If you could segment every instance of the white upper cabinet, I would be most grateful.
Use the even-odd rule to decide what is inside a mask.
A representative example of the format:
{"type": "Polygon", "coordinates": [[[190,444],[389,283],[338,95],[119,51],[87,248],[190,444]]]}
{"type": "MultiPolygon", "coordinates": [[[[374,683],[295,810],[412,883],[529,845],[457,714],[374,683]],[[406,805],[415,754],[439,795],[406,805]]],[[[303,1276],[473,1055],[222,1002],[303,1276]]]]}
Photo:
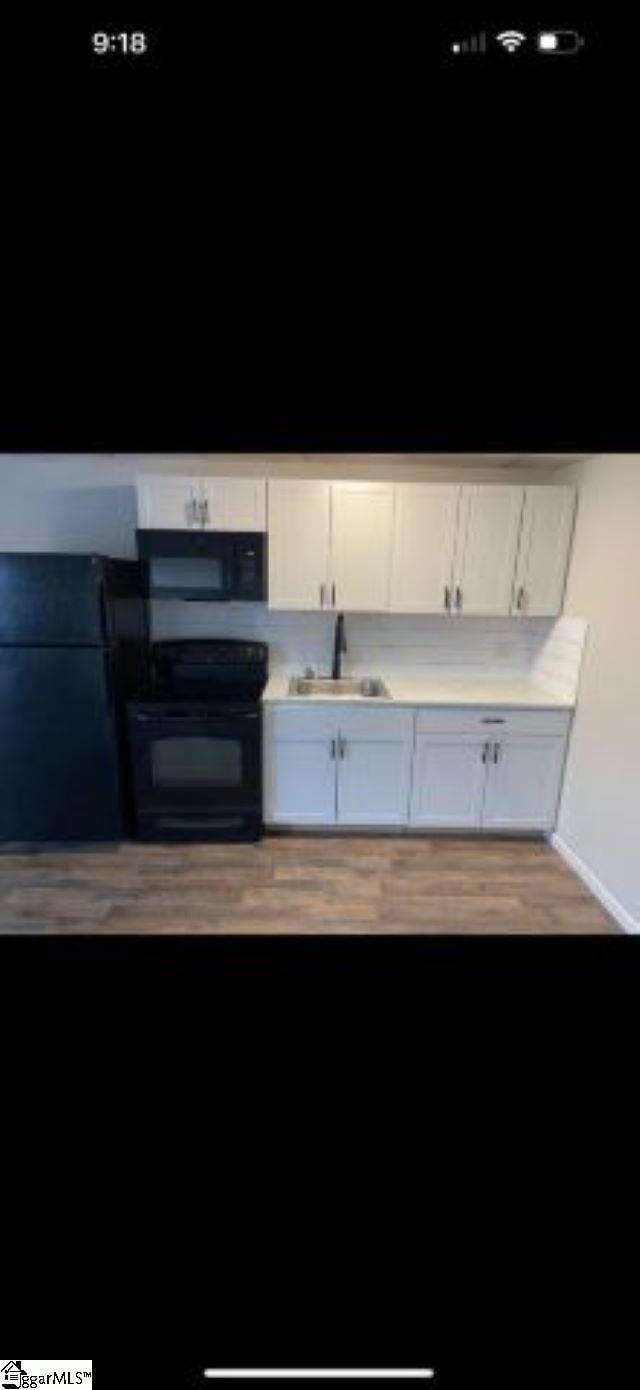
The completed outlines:
{"type": "Polygon", "coordinates": [[[264,531],[266,527],[266,479],[210,477],[202,480],[203,523],[212,529],[231,531],[264,531]]]}
{"type": "Polygon", "coordinates": [[[269,482],[268,493],[269,607],[288,609],[318,609],[329,605],[329,573],[331,484],[323,481],[303,481],[276,479],[269,482]]]}
{"type": "Polygon", "coordinates": [[[143,529],[246,531],[263,531],[267,526],[267,492],[269,545],[269,604],[274,608],[412,613],[552,616],[561,611],[575,506],[575,488],[562,486],[476,485],[277,479],[174,476],[145,474],[138,479],[138,524],[143,529]]]}
{"type": "Polygon", "coordinates": [[[511,611],[529,616],[552,616],[561,612],[575,508],[575,488],[568,486],[532,486],[526,488],[524,507],[511,611]]]}
{"type": "Polygon", "coordinates": [[[460,485],[410,484],[396,484],[390,603],[392,611],[410,613],[442,613],[450,611],[457,521],[461,490],[460,485]]]}
{"type": "Polygon", "coordinates": [[[340,482],[331,484],[331,606],[337,610],[382,612],[389,609],[394,496],[394,484],[371,482],[340,482]]]}
{"type": "Polygon", "coordinates": [[[155,529],[210,529],[232,531],[264,531],[266,526],[266,483],[264,479],[211,477],[207,478],[145,475],[138,480],[139,527],[155,529]]]}
{"type": "Polygon", "coordinates": [[[278,479],[269,481],[268,494],[269,569],[269,605],[274,608],[295,609],[345,609],[351,611],[383,611],[388,610],[394,491],[392,484],[370,482],[338,483],[278,479]]]}
{"type": "Polygon", "coordinates": [[[523,486],[499,485],[463,486],[460,504],[454,572],[454,587],[453,606],[456,612],[479,615],[508,615],[511,611],[514,575],[524,496],[523,486]]]}
{"type": "Polygon", "coordinates": [[[138,479],[138,526],[143,529],[183,529],[200,528],[202,524],[200,509],[201,498],[199,478],[145,475],[138,479]]]}

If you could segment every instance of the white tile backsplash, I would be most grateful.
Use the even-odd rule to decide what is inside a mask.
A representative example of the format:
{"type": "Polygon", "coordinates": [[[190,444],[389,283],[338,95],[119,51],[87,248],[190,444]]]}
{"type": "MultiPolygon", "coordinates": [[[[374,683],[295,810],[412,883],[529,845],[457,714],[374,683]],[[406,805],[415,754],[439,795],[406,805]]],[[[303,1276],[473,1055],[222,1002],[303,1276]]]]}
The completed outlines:
{"type": "MultiPolygon", "coordinates": [[[[343,660],[344,672],[385,676],[422,677],[435,673],[440,678],[531,678],[552,694],[572,698],[576,692],[587,624],[582,619],[495,618],[368,614],[346,615],[347,652],[343,660]]],[[[260,639],[269,643],[271,671],[299,671],[309,666],[325,674],[330,666],[335,614],[328,613],[271,611],[263,604],[216,604],[158,600],[152,604],[153,638],[194,637],[231,637],[260,639]]]]}
{"type": "Polygon", "coordinates": [[[585,619],[569,617],[560,617],[552,622],[534,662],[532,675],[535,681],[552,695],[576,699],[579,679],[588,626],[585,619]]]}

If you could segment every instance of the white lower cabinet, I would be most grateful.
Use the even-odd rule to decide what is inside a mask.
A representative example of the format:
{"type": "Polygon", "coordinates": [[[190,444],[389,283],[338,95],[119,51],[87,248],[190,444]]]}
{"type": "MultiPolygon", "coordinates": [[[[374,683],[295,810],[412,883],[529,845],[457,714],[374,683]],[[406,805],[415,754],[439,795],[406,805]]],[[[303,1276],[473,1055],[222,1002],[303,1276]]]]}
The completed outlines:
{"type": "Polygon", "coordinates": [[[476,734],[419,734],[416,739],[414,759],[410,823],[417,826],[473,828],[481,825],[487,766],[487,752],[486,739],[476,734]]]}
{"type": "Polygon", "coordinates": [[[351,709],[344,711],[340,717],[337,768],[337,820],[339,824],[398,825],[406,824],[408,816],[413,748],[414,714],[412,710],[366,709],[351,709]]]}
{"type": "Polygon", "coordinates": [[[306,707],[287,703],[265,706],[264,723],[265,820],[268,824],[313,825],[411,826],[425,828],[543,831],[553,829],[561,784],[570,716],[567,711],[522,709],[510,711],[483,708],[411,709],[317,703],[306,707]]]}
{"type": "Polygon", "coordinates": [[[513,828],[548,829],[554,825],[565,755],[565,739],[556,737],[510,735],[492,745],[485,796],[482,823],[487,828],[513,828]]]}
{"type": "Polygon", "coordinates": [[[420,713],[414,760],[410,823],[415,826],[453,828],[548,830],[554,826],[565,756],[566,733],[553,732],[565,717],[555,711],[534,715],[520,711],[511,718],[484,716],[487,726],[484,732],[420,732],[420,713]],[[537,732],[517,732],[518,721],[531,722],[537,732]],[[548,734],[543,731],[546,722],[551,726],[548,734]],[[509,731],[510,721],[516,727],[509,731]],[[504,732],[499,724],[508,726],[504,732]]]}
{"type": "Polygon", "coordinates": [[[264,794],[266,823],[327,826],[336,822],[336,772],[337,732],[335,712],[322,706],[302,709],[294,706],[266,706],[264,713],[264,794]]]}
{"type": "Polygon", "coordinates": [[[344,707],[340,710],[319,704],[312,708],[276,706],[265,709],[265,821],[272,824],[329,825],[406,825],[408,814],[413,744],[414,711],[344,707]]]}

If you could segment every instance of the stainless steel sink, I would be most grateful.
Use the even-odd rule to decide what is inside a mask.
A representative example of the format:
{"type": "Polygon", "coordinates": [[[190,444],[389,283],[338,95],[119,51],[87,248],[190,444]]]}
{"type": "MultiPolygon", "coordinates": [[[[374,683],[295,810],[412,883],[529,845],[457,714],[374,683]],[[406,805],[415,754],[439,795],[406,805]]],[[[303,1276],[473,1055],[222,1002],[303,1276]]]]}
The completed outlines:
{"type": "Polygon", "coordinates": [[[356,679],[344,678],[335,680],[329,677],[291,677],[288,694],[296,696],[313,696],[379,698],[390,698],[388,689],[380,678],[368,678],[356,679]]]}

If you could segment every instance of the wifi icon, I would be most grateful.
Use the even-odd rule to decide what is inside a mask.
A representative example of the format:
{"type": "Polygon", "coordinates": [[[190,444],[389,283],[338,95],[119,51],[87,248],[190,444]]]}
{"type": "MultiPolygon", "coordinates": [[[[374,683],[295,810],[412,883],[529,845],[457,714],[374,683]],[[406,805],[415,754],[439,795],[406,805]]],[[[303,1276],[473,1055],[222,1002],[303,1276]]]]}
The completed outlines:
{"type": "Polygon", "coordinates": [[[496,36],[497,41],[507,52],[512,53],[518,50],[522,44],[526,41],[526,35],[516,30],[507,30],[500,33],[496,36]]]}

